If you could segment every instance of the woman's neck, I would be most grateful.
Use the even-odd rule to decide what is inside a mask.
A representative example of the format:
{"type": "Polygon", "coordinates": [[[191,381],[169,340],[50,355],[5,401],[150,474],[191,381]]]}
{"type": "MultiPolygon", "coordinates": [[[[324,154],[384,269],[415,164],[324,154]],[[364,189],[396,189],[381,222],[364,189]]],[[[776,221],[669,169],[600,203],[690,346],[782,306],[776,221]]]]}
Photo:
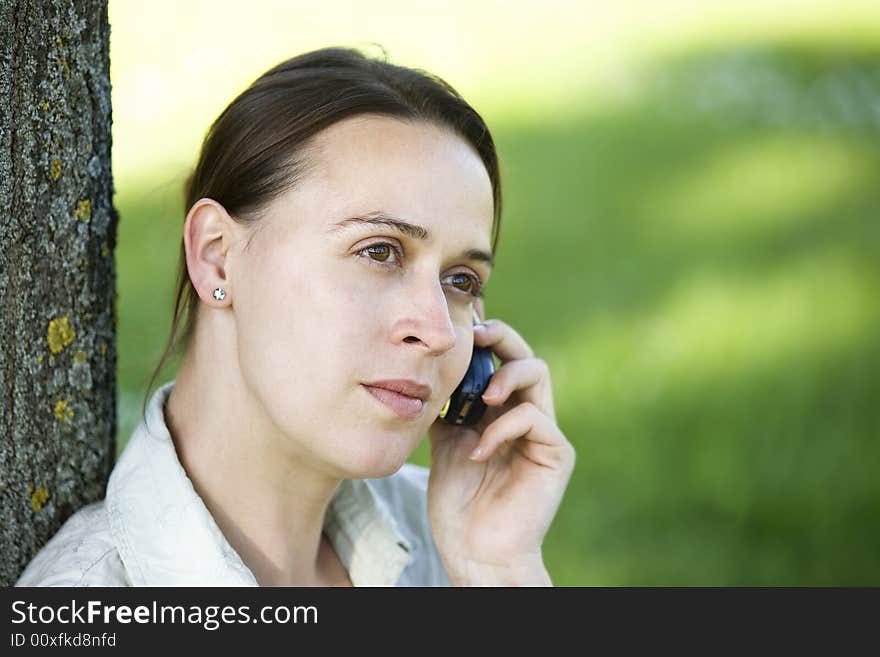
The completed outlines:
{"type": "Polygon", "coordinates": [[[329,580],[340,582],[347,576],[330,544],[323,535],[324,514],[340,482],[315,468],[307,468],[306,460],[284,450],[290,447],[236,374],[238,370],[228,364],[237,362],[233,344],[213,353],[227,353],[220,367],[217,359],[190,350],[185,357],[164,410],[166,422],[182,466],[223,534],[261,585],[322,586],[329,580]]]}

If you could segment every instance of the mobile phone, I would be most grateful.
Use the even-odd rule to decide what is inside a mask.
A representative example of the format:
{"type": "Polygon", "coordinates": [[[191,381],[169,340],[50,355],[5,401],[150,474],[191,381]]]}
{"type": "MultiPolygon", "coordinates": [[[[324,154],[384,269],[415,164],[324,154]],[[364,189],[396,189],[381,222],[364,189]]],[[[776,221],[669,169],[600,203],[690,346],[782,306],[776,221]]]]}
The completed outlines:
{"type": "MultiPolygon", "coordinates": [[[[472,355],[469,365],[464,377],[440,412],[439,417],[445,424],[471,426],[479,421],[486,409],[486,405],[481,397],[488,385],[489,381],[495,371],[491,347],[479,347],[474,344],[472,355]]],[[[473,318],[473,325],[480,322],[475,312],[473,318]]]]}

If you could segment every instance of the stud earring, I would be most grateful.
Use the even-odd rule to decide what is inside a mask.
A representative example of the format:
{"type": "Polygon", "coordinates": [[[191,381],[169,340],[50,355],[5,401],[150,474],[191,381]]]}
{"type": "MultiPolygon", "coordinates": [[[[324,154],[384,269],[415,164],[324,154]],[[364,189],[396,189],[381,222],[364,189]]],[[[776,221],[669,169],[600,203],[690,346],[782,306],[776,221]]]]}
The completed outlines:
{"type": "Polygon", "coordinates": [[[222,288],[218,287],[213,292],[213,297],[218,301],[224,300],[226,296],[226,292],[222,288]]]}

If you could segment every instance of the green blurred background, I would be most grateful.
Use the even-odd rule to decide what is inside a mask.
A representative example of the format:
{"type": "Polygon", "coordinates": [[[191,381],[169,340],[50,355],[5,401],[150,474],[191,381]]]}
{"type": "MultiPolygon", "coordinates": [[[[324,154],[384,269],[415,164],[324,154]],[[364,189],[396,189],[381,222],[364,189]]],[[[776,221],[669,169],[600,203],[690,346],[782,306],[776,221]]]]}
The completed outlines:
{"type": "MultiPolygon", "coordinates": [[[[168,335],[183,216],[181,185],[212,119],[252,80],[281,59],[326,45],[354,46],[376,55],[380,43],[393,62],[429,70],[450,82],[487,119],[500,151],[505,208],[495,274],[487,289],[486,312],[513,325],[550,365],[559,425],[578,450],[577,467],[545,544],[545,562],[556,585],[880,585],[880,443],[877,374],[880,367],[880,224],[876,215],[880,196],[880,3],[874,2],[574,2],[134,2],[111,0],[111,77],[113,82],[115,202],[121,217],[118,248],[119,448],[137,424],[147,383],[168,335]]],[[[429,466],[427,439],[410,460],[429,466]]],[[[156,386],[175,377],[177,359],[163,369],[156,386]]]]}

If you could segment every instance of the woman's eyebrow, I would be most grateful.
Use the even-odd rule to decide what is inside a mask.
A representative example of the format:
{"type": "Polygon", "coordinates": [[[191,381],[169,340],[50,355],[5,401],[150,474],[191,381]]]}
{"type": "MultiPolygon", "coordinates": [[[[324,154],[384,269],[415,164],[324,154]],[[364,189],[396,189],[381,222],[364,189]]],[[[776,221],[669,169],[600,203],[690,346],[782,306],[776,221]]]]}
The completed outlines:
{"type": "MultiPolygon", "coordinates": [[[[327,232],[335,232],[352,226],[373,225],[378,225],[391,228],[414,239],[429,242],[432,238],[429,230],[421,226],[405,221],[383,212],[376,211],[342,220],[330,226],[327,232]]],[[[490,267],[494,267],[494,258],[489,252],[479,249],[468,249],[460,257],[487,263],[490,267]]]]}

